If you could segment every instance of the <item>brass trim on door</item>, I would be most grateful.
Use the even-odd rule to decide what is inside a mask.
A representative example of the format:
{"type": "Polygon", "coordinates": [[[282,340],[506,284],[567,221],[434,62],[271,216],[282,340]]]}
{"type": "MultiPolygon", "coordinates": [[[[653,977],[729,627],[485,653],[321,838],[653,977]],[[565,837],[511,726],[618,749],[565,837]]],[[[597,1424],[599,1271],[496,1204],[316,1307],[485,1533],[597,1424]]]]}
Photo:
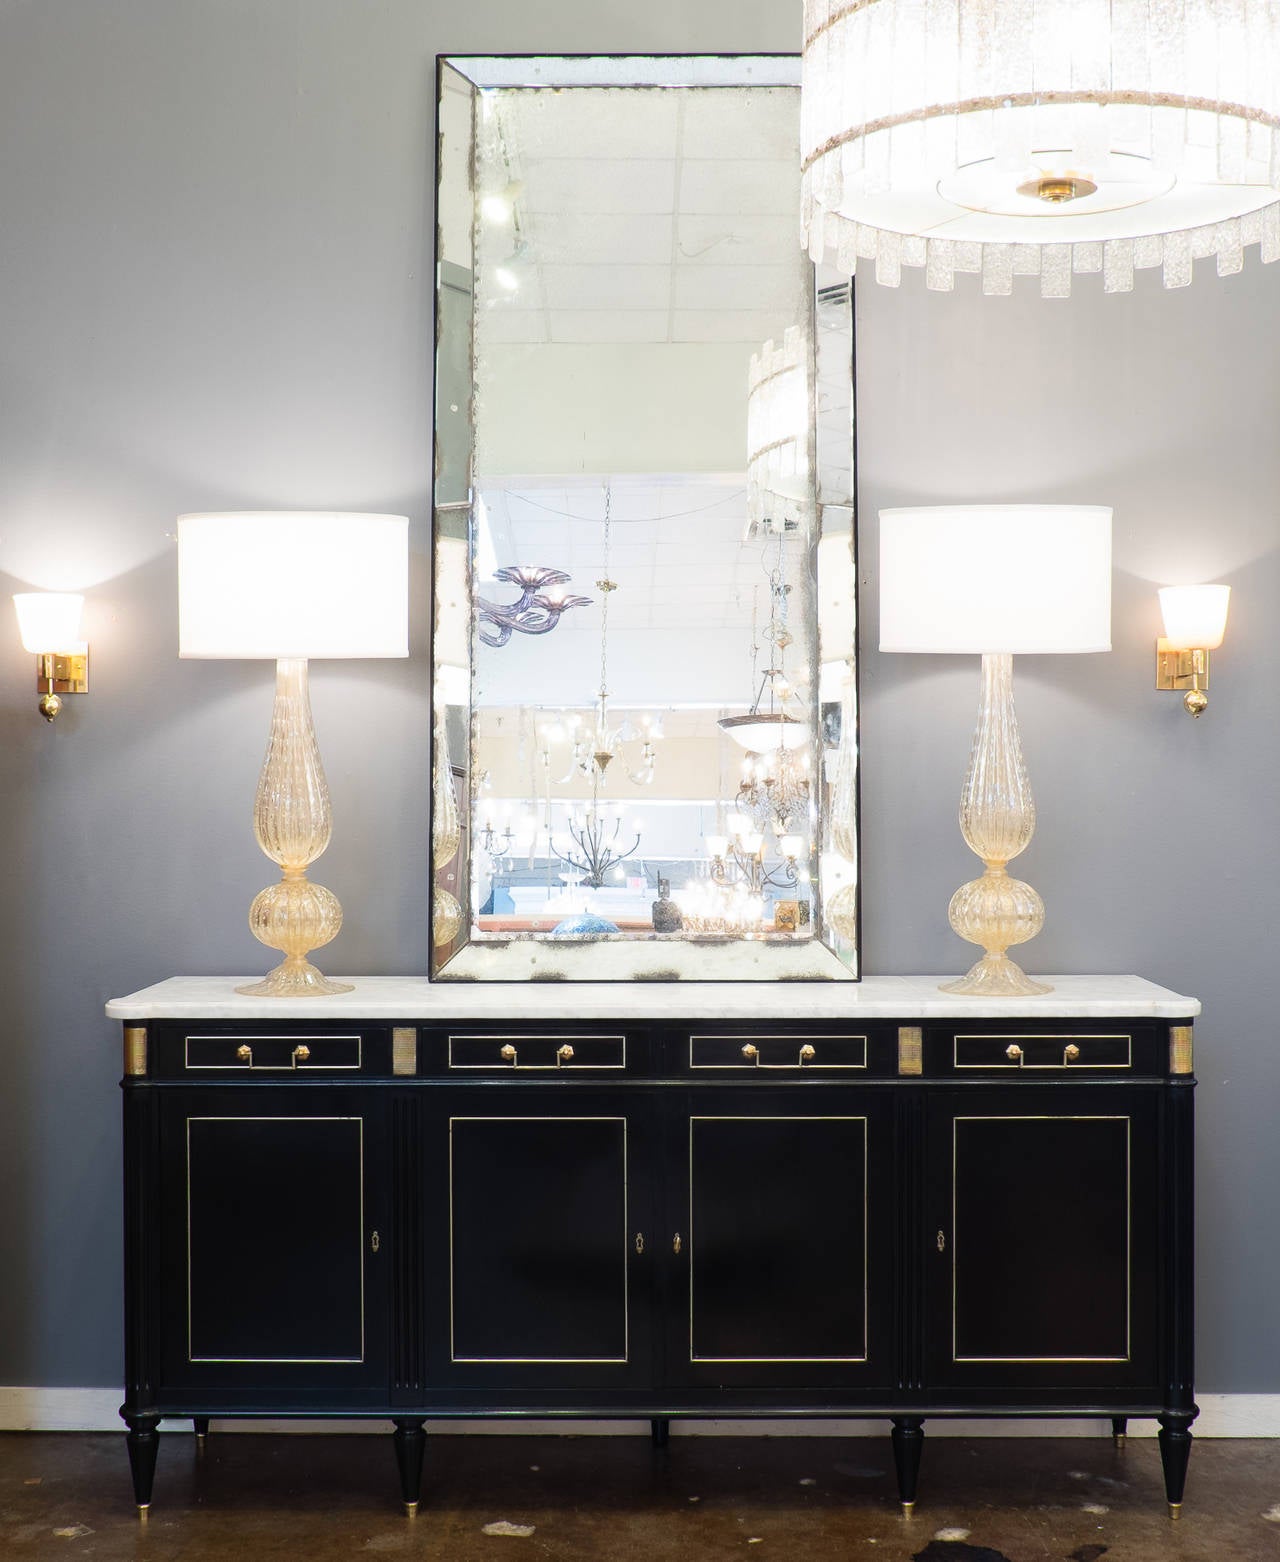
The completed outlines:
{"type": "Polygon", "coordinates": [[[807,1364],[836,1363],[857,1364],[869,1361],[869,1120],[865,1115],[823,1114],[694,1114],[689,1117],[689,1218],[687,1231],[689,1278],[689,1358],[691,1364],[753,1364],[788,1363],[807,1364]],[[863,1127],[863,1163],[864,1185],[863,1220],[863,1353],[857,1356],[718,1357],[694,1355],[694,1264],[696,1245],[693,1217],[693,1130],[697,1122],[860,1122],[863,1127]]]}
{"type": "Polygon", "coordinates": [[[307,1114],[254,1116],[220,1114],[207,1116],[188,1116],[185,1121],[186,1159],[187,1359],[190,1364],[334,1364],[357,1365],[364,1363],[366,1351],[366,1301],[365,1250],[365,1159],[363,1134],[364,1118],[357,1116],[311,1115],[307,1114]],[[359,1208],[359,1234],[357,1250],[360,1285],[360,1354],[356,1356],[324,1357],[240,1357],[193,1356],[192,1348],[191,1212],[190,1139],[192,1122],[231,1122],[239,1124],[250,1122],[356,1122],[359,1131],[358,1146],[360,1187],[359,1208]]]}
{"type": "Polygon", "coordinates": [[[126,1026],[123,1031],[124,1053],[124,1072],[126,1076],[133,1077],[145,1076],[147,1072],[147,1030],[145,1026],[126,1026]]]}
{"type": "Polygon", "coordinates": [[[449,1265],[450,1362],[458,1364],[493,1365],[556,1365],[560,1364],[625,1365],[629,1363],[630,1331],[629,1300],[631,1279],[629,1230],[629,1151],[628,1118],[616,1115],[568,1116],[561,1114],[538,1116],[521,1114],[517,1116],[450,1116],[448,1120],[449,1132],[449,1179],[448,1202],[449,1265]],[[624,1328],[624,1354],[620,1357],[506,1357],[491,1356],[471,1357],[457,1355],[455,1339],[454,1234],[454,1173],[453,1132],[455,1123],[474,1123],[493,1122],[507,1124],[533,1122],[616,1122],[622,1124],[623,1176],[623,1229],[622,1233],[624,1328]]]}
{"type": "Polygon", "coordinates": [[[953,1137],[951,1183],[952,1190],[951,1259],[952,1362],[958,1364],[1003,1363],[1048,1364],[1126,1363],[1132,1360],[1133,1221],[1132,1216],[1132,1118],[1125,1114],[1046,1114],[1007,1113],[957,1116],[952,1119],[953,1137]],[[1025,1121],[1122,1122],[1126,1125],[1126,1346],[1124,1355],[1092,1356],[959,1356],[958,1351],[957,1328],[957,1259],[960,1235],[957,1222],[957,1127],[962,1122],[1021,1122],[1025,1121]]]}

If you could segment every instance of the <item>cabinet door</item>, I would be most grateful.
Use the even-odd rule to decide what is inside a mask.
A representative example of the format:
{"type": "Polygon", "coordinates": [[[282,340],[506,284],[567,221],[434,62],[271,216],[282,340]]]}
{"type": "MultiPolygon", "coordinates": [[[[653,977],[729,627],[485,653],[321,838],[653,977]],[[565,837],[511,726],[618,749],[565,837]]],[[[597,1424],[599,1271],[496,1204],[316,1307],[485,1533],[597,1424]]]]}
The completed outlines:
{"type": "Polygon", "coordinates": [[[166,1384],[197,1385],[237,1393],[261,1385],[298,1393],[301,1402],[318,1389],[378,1390],[384,1399],[387,1386],[384,1173],[385,1112],[370,1092],[310,1087],[248,1087],[175,1092],[162,1106],[162,1248],[166,1384]]]}
{"type": "Polygon", "coordinates": [[[505,1084],[442,1091],[430,1136],[425,1207],[434,1232],[427,1245],[427,1294],[436,1322],[430,1381],[474,1390],[499,1386],[515,1395],[557,1389],[580,1395],[648,1383],[651,1344],[651,1161],[647,1110],[631,1095],[505,1084]]]}
{"type": "Polygon", "coordinates": [[[996,1088],[946,1094],[932,1103],[928,1126],[927,1345],[930,1383],[1016,1391],[1020,1388],[1128,1387],[1153,1384],[1157,1357],[1158,1095],[1156,1089],[1127,1085],[1123,1088],[996,1088]]]}
{"type": "Polygon", "coordinates": [[[894,1267],[891,1114],[882,1095],[838,1088],[767,1090],[754,1087],[733,1090],[711,1089],[686,1096],[668,1162],[679,1169],[666,1240],[678,1300],[668,1338],[668,1379],[675,1384],[827,1389],[891,1382],[888,1302],[894,1267]]]}

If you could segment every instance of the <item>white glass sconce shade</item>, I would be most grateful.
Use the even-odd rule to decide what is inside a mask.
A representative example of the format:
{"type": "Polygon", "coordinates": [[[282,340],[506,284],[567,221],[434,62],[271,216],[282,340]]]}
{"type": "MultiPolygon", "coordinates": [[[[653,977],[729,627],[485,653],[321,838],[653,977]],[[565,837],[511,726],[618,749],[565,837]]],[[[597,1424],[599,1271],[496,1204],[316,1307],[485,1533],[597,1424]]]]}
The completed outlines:
{"type": "Polygon", "coordinates": [[[1221,585],[1195,585],[1163,588],[1158,592],[1165,634],[1165,651],[1218,649],[1223,641],[1229,605],[1230,587],[1221,585]]]}
{"type": "Polygon", "coordinates": [[[85,599],[83,595],[72,593],[34,592],[14,594],[13,599],[24,649],[36,655],[63,652],[82,652],[81,623],[85,599]]]}
{"type": "Polygon", "coordinates": [[[306,957],[335,938],[342,924],[341,906],[330,890],[307,879],[306,870],[326,848],[332,831],[329,793],[312,722],[307,659],[407,656],[408,524],[406,517],[329,512],[232,512],[183,515],[178,522],[179,656],[203,658],[273,658],[278,666],[270,741],[259,779],[254,810],[255,835],[264,853],[282,869],[282,879],[256,895],[248,917],[255,938],[286,956],[262,981],[238,989],[253,996],[290,997],[333,994],[351,990],[351,985],[326,978],[306,957]]]}
{"type": "Polygon", "coordinates": [[[881,650],[890,651],[982,654],[982,690],[979,717],[961,797],[960,823],[965,842],[984,863],[984,873],[955,892],[948,910],[953,930],[986,951],[965,976],[943,990],[971,995],[1024,996],[1049,992],[1048,985],[1031,980],[1007,954],[1008,948],[1036,936],[1044,922],[1044,905],[1036,890],[1008,874],[1007,864],[1029,844],[1037,820],[1013,704],[1012,659],[1014,653],[1085,653],[1110,649],[1111,509],[1099,506],[1004,505],[909,508],[881,511],[881,650]]]}

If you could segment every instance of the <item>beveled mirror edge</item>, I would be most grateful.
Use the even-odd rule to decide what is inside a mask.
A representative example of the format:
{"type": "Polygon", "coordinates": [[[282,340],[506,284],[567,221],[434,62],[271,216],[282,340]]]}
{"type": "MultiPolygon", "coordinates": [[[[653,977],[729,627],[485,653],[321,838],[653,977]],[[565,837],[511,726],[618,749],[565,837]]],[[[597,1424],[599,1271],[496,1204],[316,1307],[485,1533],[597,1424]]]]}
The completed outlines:
{"type": "MultiPolygon", "coordinates": [[[[853,329],[853,282],[842,278],[848,296],[849,440],[851,479],[849,501],[855,633],[849,656],[855,743],[853,892],[857,900],[852,945],[840,953],[818,935],[800,944],[761,939],[658,935],[611,938],[542,937],[472,940],[466,937],[466,908],[461,945],[441,961],[433,919],[428,917],[429,981],[859,981],[861,976],[860,701],[857,644],[857,421],[853,329]]],[[[476,89],[505,86],[756,87],[799,86],[800,55],[471,56],[444,54],[437,56],[435,122],[437,153],[433,336],[434,385],[432,555],[432,717],[429,751],[432,776],[436,765],[440,662],[437,652],[437,565],[442,515],[470,510],[470,501],[437,503],[440,463],[441,228],[441,109],[446,70],[451,70],[476,89]],[[619,76],[620,69],[646,66],[645,75],[619,76]],[[563,76],[538,68],[564,66],[563,76]],[[503,74],[504,65],[526,67],[503,74]]],[[[470,881],[466,830],[458,855],[462,887],[470,881]]],[[[432,845],[429,878],[434,890],[440,869],[432,845]]],[[[815,491],[822,510],[820,465],[815,471],[815,491]]],[[[467,528],[466,555],[469,567],[473,544],[467,528]]],[[[469,692],[464,714],[469,732],[471,708],[469,692]]],[[[814,335],[818,333],[815,281],[814,335]]]]}

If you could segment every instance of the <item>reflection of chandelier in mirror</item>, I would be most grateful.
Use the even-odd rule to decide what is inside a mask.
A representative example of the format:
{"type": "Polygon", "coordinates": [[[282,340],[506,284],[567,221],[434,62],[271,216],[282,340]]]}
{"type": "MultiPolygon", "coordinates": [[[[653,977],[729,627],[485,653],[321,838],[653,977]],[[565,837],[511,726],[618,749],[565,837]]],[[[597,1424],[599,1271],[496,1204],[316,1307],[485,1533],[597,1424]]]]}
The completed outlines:
{"type": "Polygon", "coordinates": [[[563,851],[555,844],[554,835],[548,840],[552,854],[569,868],[582,875],[581,883],[595,890],[604,886],[607,875],[623,861],[635,854],[640,845],[641,831],[638,821],[631,826],[635,836],[631,845],[622,851],[617,848],[622,830],[621,808],[617,805],[611,810],[601,804],[595,795],[584,808],[568,810],[566,825],[572,845],[563,851]]]}
{"type": "Polygon", "coordinates": [[[1190,284],[1194,258],[1216,256],[1219,275],[1241,270],[1244,246],[1259,242],[1264,262],[1280,257],[1280,7],[1229,0],[1098,0],[1029,5],[1020,0],[957,0],[924,25],[922,8],[905,0],[805,0],[802,112],[802,222],[814,261],[830,251],[840,270],[851,275],[858,260],[874,260],[877,281],[897,286],[903,266],[924,267],[928,288],[951,290],[956,272],[980,272],[985,294],[1012,293],[1015,274],[1038,276],[1043,297],[1067,297],[1074,273],[1101,273],[1106,292],[1131,290],[1135,268],[1162,267],[1166,287],[1190,284]]]}
{"type": "Polygon", "coordinates": [[[735,937],[752,937],[760,935],[764,904],[759,894],[752,892],[746,883],[740,881],[732,885],[703,879],[692,882],[676,897],[682,916],[684,933],[693,935],[735,937]]]}
{"type": "Polygon", "coordinates": [[[575,744],[575,763],[597,784],[603,781],[612,762],[616,759],[630,781],[638,785],[647,785],[653,782],[656,765],[653,728],[646,726],[643,733],[640,763],[633,770],[621,750],[632,734],[629,721],[613,727],[608,705],[609,694],[607,665],[609,601],[618,584],[608,576],[611,534],[611,487],[605,484],[604,541],[604,564],[602,576],[595,584],[602,594],[600,683],[591,730],[575,744]]]}
{"type": "Polygon", "coordinates": [[[812,341],[808,332],[798,326],[789,327],[780,346],[769,340],[750,360],[747,401],[747,505],[752,534],[768,530],[810,530],[813,508],[811,465],[809,457],[812,341]]]}
{"type": "Polygon", "coordinates": [[[511,566],[495,570],[493,578],[516,585],[522,593],[516,602],[509,604],[495,604],[477,595],[475,602],[478,638],[486,645],[496,649],[506,645],[514,631],[530,635],[544,635],[554,628],[565,611],[574,607],[591,605],[592,598],[576,595],[566,595],[562,588],[572,580],[568,572],[548,567],[511,566]]]}
{"type": "Polygon", "coordinates": [[[758,895],[766,888],[795,887],[801,880],[801,860],[807,857],[807,842],[802,834],[789,832],[778,834],[777,841],[782,860],[771,868],[765,866],[767,833],[745,814],[735,812],[727,821],[730,834],[726,836],[713,835],[706,838],[707,849],[711,859],[711,877],[715,883],[728,886],[744,885],[751,894],[758,895]]]}

